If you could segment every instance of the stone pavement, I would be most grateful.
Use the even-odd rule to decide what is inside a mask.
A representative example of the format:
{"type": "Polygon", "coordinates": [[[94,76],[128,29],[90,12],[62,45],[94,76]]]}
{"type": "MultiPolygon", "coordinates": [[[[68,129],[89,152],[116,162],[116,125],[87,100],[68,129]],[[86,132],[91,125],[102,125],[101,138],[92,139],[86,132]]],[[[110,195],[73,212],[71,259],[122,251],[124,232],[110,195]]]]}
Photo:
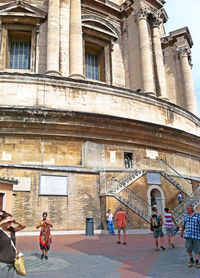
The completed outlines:
{"type": "MultiPolygon", "coordinates": [[[[39,278],[43,277],[54,278],[200,278],[200,269],[196,269],[195,267],[189,268],[186,265],[188,259],[184,247],[184,240],[176,236],[175,242],[176,248],[174,249],[169,248],[165,251],[154,252],[154,246],[153,239],[151,234],[143,235],[128,235],[128,245],[120,245],[116,244],[116,236],[102,235],[98,235],[91,237],[83,235],[60,235],[53,236],[53,242],[49,256],[49,260],[40,261],[40,253],[39,249],[38,238],[29,236],[17,237],[17,245],[18,249],[24,251],[27,273],[27,278],[39,278]]],[[[18,278],[22,276],[15,275],[15,278],[18,278]]]]}

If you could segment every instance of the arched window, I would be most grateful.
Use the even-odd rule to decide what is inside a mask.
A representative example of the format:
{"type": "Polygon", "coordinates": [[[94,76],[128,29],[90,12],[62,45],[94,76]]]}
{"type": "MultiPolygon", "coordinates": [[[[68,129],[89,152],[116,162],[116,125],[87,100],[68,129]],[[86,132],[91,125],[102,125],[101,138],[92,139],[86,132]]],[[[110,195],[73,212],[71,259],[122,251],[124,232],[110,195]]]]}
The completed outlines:
{"type": "Polygon", "coordinates": [[[82,15],[83,39],[83,44],[84,54],[84,73],[86,78],[89,79],[96,80],[108,83],[108,84],[112,84],[111,54],[112,46],[112,42],[118,38],[118,31],[107,21],[97,16],[91,15],[82,15]]]}

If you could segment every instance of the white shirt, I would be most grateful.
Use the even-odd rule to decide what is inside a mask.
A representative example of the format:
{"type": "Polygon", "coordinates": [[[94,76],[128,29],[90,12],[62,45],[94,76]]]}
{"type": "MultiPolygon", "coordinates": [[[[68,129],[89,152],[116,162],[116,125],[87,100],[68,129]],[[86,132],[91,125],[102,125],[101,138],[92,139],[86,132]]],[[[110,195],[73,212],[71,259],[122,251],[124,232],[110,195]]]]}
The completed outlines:
{"type": "Polygon", "coordinates": [[[113,221],[113,215],[108,213],[106,214],[107,220],[108,221],[113,221]]]}

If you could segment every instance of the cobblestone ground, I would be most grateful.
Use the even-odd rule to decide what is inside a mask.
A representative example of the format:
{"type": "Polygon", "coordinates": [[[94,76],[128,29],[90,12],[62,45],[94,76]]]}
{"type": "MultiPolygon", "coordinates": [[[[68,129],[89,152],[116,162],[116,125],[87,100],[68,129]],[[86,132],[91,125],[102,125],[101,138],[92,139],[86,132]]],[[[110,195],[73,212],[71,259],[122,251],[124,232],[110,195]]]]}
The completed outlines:
{"type": "MultiPolygon", "coordinates": [[[[176,249],[168,248],[164,251],[154,252],[154,245],[152,235],[128,235],[128,245],[120,245],[116,244],[116,236],[103,235],[88,237],[81,235],[70,235],[54,236],[48,261],[44,260],[40,260],[40,254],[38,241],[38,237],[17,237],[17,245],[18,249],[23,251],[27,270],[27,278],[41,278],[41,277],[56,278],[143,278],[200,278],[200,269],[196,269],[195,267],[189,268],[186,266],[188,258],[184,248],[184,240],[178,237],[175,240],[176,249]]],[[[22,276],[15,275],[15,278],[18,278],[22,276]]]]}

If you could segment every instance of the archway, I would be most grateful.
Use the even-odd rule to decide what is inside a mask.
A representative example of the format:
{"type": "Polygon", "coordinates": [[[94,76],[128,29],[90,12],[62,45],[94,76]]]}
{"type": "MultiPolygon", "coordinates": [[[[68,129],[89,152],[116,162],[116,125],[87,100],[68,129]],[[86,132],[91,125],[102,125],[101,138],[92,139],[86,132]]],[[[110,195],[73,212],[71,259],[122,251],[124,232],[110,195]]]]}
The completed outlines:
{"type": "MultiPolygon", "coordinates": [[[[153,185],[149,187],[148,190],[147,195],[148,193],[148,202],[151,206],[156,205],[157,208],[159,213],[162,214],[164,213],[165,202],[165,198],[164,193],[161,187],[156,185],[153,185]]],[[[151,212],[150,213],[151,215],[151,212]]]]}

